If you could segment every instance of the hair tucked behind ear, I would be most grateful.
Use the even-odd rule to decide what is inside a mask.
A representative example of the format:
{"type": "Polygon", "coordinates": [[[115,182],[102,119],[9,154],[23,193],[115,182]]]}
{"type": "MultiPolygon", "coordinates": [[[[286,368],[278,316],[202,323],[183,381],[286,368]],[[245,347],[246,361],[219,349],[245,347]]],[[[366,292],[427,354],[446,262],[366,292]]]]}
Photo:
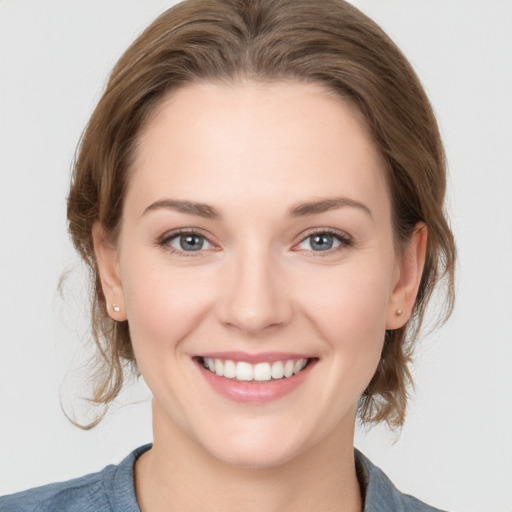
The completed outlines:
{"type": "Polygon", "coordinates": [[[90,269],[92,288],[91,302],[92,334],[98,347],[98,364],[94,377],[96,385],[93,401],[106,407],[122,389],[125,368],[136,369],[128,324],[110,321],[101,288],[92,240],[92,226],[99,221],[112,243],[116,242],[133,153],[141,128],[162,99],[171,90],[196,81],[233,81],[242,77],[258,81],[297,80],[319,83],[356,105],[365,118],[386,164],[397,250],[403,249],[419,221],[428,228],[427,257],[412,320],[401,329],[387,332],[381,359],[376,373],[360,401],[359,417],[366,422],[385,421],[397,427],[404,422],[408,388],[411,378],[408,368],[413,348],[429,299],[440,281],[446,285],[445,318],[453,307],[454,241],[444,213],[444,200],[446,183],[444,153],[433,111],[416,75],[403,55],[379,27],[349,3],[339,0],[189,0],[166,11],[149,26],[126,51],[113,70],[105,90],[83,135],[76,158],[68,203],[69,230],[75,246],[90,269]]]}

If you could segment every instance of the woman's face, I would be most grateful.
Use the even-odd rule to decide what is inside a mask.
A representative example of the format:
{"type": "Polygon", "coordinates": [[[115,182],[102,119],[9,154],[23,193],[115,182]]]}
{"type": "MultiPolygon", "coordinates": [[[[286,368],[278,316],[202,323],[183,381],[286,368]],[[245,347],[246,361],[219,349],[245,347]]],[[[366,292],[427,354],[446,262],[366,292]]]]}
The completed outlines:
{"type": "Polygon", "coordinates": [[[394,251],[390,205],[383,164],[365,125],[355,108],[335,98],[319,85],[290,82],[263,84],[244,82],[231,85],[207,83],[190,85],[172,93],[157,110],[140,137],[126,198],[118,246],[110,250],[95,233],[103,283],[108,302],[120,305],[121,312],[110,311],[115,320],[128,320],[138,367],[154,395],[155,432],[168,432],[203,453],[239,466],[274,466],[311,448],[343,440],[351,444],[357,401],[374,374],[382,348],[385,330],[402,326],[413,303],[407,294],[411,273],[394,251]]]}

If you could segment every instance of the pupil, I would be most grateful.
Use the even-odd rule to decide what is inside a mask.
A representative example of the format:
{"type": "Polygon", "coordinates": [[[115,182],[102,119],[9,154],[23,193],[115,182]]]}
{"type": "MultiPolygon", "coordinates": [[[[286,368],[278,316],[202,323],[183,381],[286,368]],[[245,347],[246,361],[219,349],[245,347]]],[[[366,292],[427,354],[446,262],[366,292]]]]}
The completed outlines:
{"type": "Polygon", "coordinates": [[[311,247],[315,250],[323,251],[331,249],[333,245],[333,236],[326,234],[319,234],[312,237],[311,247]]]}
{"type": "Polygon", "coordinates": [[[200,250],[204,244],[202,237],[195,235],[182,235],[180,238],[180,245],[183,250],[194,251],[200,250]]]}

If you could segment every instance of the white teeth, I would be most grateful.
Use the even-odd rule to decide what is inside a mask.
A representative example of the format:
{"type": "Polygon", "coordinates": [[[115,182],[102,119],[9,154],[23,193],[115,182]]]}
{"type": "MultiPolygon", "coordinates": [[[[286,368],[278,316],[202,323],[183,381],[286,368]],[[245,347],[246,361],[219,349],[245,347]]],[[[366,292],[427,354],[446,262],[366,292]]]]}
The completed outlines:
{"type": "Polygon", "coordinates": [[[283,377],[284,375],[284,367],[282,361],[278,361],[272,364],[271,372],[271,375],[273,379],[279,379],[283,377]]]}
{"type": "Polygon", "coordinates": [[[224,374],[224,366],[221,360],[217,359],[215,359],[214,363],[215,373],[220,376],[223,376],[224,374]]]}
{"type": "Polygon", "coordinates": [[[230,379],[236,379],[240,381],[253,381],[262,382],[290,377],[298,373],[304,369],[307,363],[307,359],[303,358],[298,360],[277,361],[272,363],[268,362],[264,362],[253,365],[243,361],[235,362],[231,360],[225,360],[209,358],[203,358],[203,366],[219,376],[223,376],[230,379]]]}
{"type": "Polygon", "coordinates": [[[287,377],[287,378],[292,376],[293,375],[294,365],[295,365],[294,361],[288,361],[285,363],[284,370],[284,376],[287,377]]]}
{"type": "Polygon", "coordinates": [[[293,373],[296,374],[300,372],[305,366],[306,364],[306,360],[302,359],[295,362],[293,373]]]}
{"type": "Polygon", "coordinates": [[[244,362],[238,362],[236,365],[236,378],[241,381],[252,381],[253,379],[253,367],[250,363],[244,362]]]}
{"type": "Polygon", "coordinates": [[[271,367],[269,363],[259,363],[254,366],[254,380],[259,381],[267,381],[271,380],[271,367]]]}
{"type": "Polygon", "coordinates": [[[226,360],[224,363],[224,376],[228,378],[235,378],[236,376],[236,366],[234,362],[230,360],[226,360]]]}

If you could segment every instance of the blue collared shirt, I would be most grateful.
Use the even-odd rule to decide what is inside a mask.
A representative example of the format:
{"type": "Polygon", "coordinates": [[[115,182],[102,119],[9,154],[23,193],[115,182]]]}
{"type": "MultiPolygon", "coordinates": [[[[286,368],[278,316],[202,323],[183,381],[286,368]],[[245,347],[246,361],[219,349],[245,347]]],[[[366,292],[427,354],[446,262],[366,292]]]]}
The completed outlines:
{"type": "MultiPolygon", "coordinates": [[[[6,496],[0,498],[0,512],[140,512],[134,489],[134,463],[141,454],[151,448],[151,443],[135,450],[118,465],[109,465],[100,472],[63,482],[46,485],[6,496]]],[[[355,455],[359,481],[366,490],[364,512],[442,512],[421,502],[415,498],[401,493],[381,470],[375,466],[362,454],[356,450],[355,455]]]]}

